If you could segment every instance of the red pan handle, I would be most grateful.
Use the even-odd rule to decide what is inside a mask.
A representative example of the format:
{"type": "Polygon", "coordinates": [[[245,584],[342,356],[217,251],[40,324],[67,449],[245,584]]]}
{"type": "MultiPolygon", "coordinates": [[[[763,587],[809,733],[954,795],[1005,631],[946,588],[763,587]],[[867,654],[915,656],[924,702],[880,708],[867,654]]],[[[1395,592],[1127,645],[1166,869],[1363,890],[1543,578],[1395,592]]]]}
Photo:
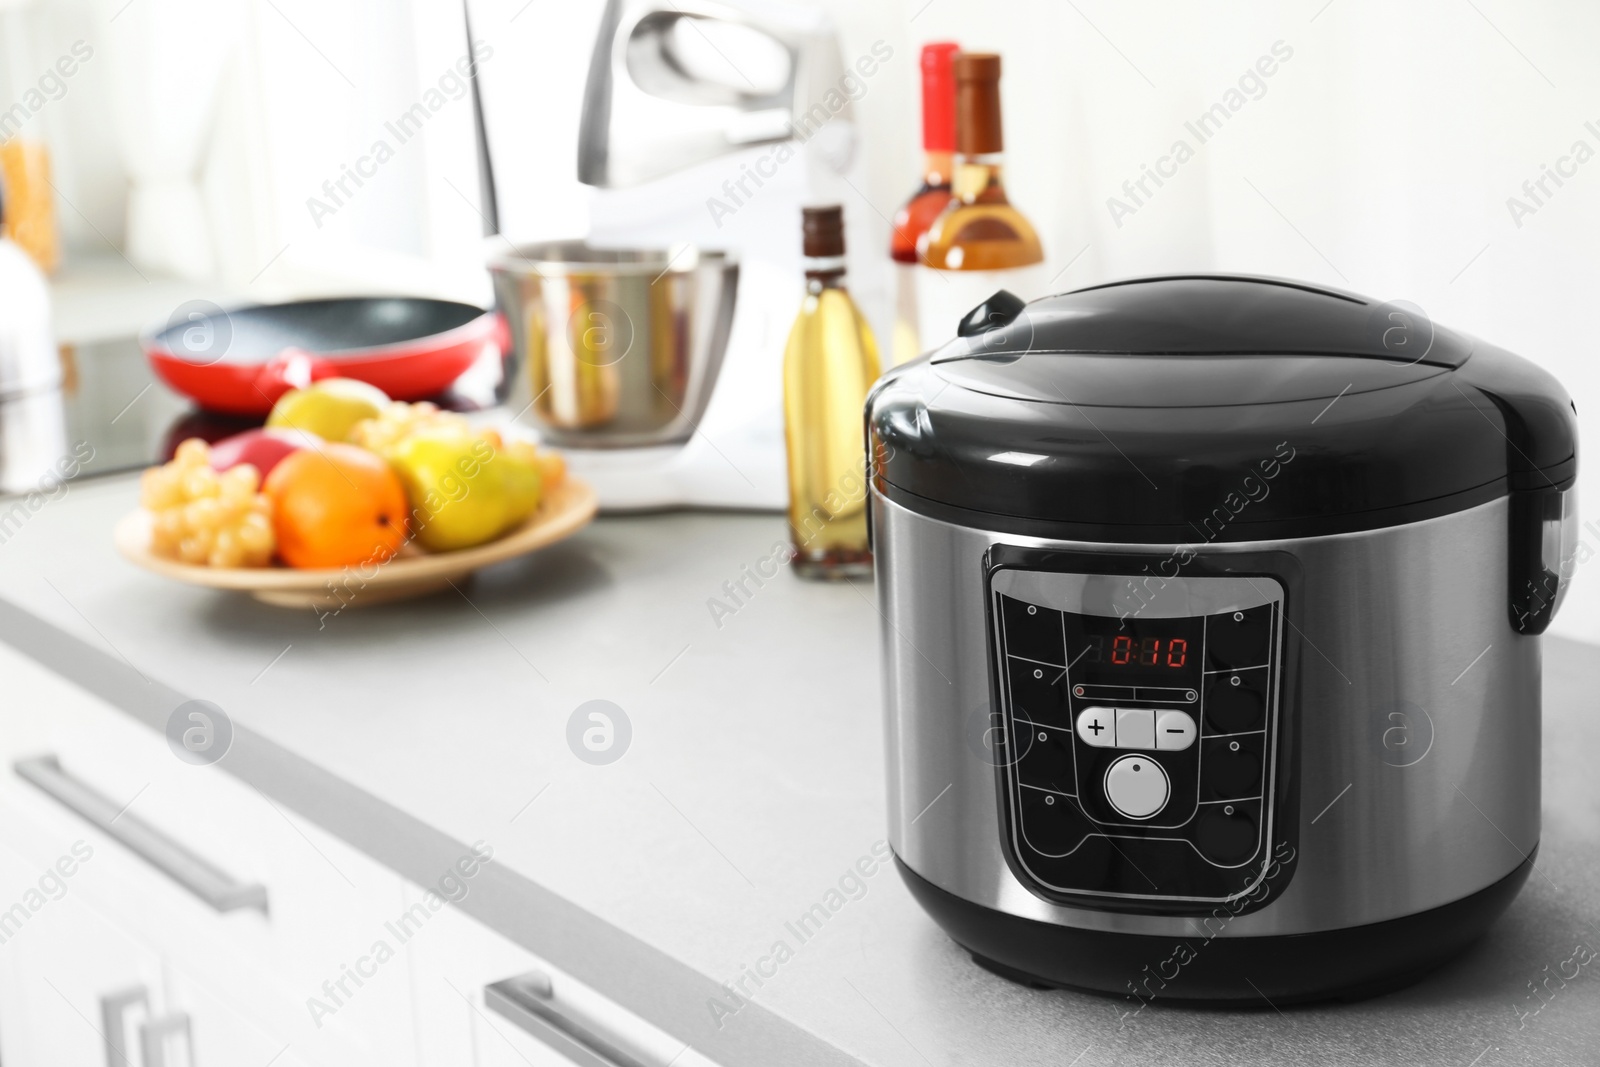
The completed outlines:
{"type": "Polygon", "coordinates": [[[287,347],[280,351],[263,365],[253,384],[255,389],[272,403],[292,388],[303,388],[314,381],[339,376],[340,370],[334,362],[297,347],[287,347]]]}

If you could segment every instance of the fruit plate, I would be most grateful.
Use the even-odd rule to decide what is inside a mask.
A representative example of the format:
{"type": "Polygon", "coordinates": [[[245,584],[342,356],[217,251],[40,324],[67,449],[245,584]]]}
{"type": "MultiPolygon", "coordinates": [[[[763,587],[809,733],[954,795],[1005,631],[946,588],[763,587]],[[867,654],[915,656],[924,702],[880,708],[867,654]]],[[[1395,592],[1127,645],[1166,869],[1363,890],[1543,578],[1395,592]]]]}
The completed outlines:
{"type": "Polygon", "coordinates": [[[598,506],[594,489],[569,476],[544,499],[535,515],[519,528],[485,544],[449,552],[428,553],[408,543],[389,563],[330,569],[295,569],[279,566],[252,568],[218,568],[189,564],[155,555],[150,549],[152,515],[141,508],[123,517],[114,530],[114,541],[119,552],[133,563],[165,577],[212,588],[248,592],[258,600],[279,606],[336,610],[345,607],[403,599],[443,590],[480,568],[526,554],[572,535],[592,519],[598,506]]]}

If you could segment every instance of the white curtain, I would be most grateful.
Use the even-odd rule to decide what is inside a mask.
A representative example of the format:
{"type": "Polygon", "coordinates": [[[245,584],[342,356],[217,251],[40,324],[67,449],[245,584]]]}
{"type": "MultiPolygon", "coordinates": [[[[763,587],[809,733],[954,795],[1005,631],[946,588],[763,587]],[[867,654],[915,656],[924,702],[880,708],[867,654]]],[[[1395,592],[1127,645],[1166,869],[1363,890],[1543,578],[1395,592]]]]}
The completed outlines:
{"type": "Polygon", "coordinates": [[[127,211],[126,255],[141,268],[189,279],[208,280],[214,276],[216,259],[198,174],[212,130],[221,75],[236,52],[243,15],[243,0],[102,0],[100,7],[108,29],[100,36],[111,73],[113,110],[121,153],[130,183],[127,211]]]}

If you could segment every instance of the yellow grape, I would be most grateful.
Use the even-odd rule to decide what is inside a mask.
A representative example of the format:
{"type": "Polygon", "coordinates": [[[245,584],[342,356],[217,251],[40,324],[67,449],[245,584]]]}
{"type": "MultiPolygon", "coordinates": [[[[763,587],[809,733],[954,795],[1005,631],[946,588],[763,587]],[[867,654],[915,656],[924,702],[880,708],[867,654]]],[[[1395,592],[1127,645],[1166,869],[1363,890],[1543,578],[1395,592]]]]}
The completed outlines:
{"type": "Polygon", "coordinates": [[[233,528],[223,527],[216,532],[208,558],[209,565],[216,567],[236,567],[242,559],[243,553],[237,533],[233,528]]]}
{"type": "Polygon", "coordinates": [[[248,515],[237,527],[238,539],[248,556],[269,557],[273,549],[273,531],[269,522],[259,515],[248,515]]]}
{"type": "Polygon", "coordinates": [[[168,508],[154,513],[153,530],[160,536],[174,541],[184,533],[184,513],[182,508],[168,508]]]}
{"type": "Polygon", "coordinates": [[[203,498],[183,506],[183,520],[186,531],[190,533],[197,533],[216,528],[221,512],[220,502],[210,498],[203,498]]]}
{"type": "Polygon", "coordinates": [[[210,536],[191,535],[185,537],[178,545],[179,558],[186,563],[199,564],[206,563],[209,555],[210,547],[210,536]]]}
{"type": "Polygon", "coordinates": [[[259,487],[260,477],[256,468],[250,464],[242,464],[232,468],[224,473],[221,478],[223,496],[247,498],[253,495],[259,487]]]}
{"type": "Polygon", "coordinates": [[[141,478],[141,504],[152,513],[151,548],[157,554],[191,563],[222,567],[269,565],[276,547],[269,499],[259,492],[261,481],[258,469],[245,463],[219,474],[210,467],[210,448],[200,439],[191,438],[180,444],[171,463],[145,471],[141,478]]]}
{"type": "Polygon", "coordinates": [[[220,480],[215,472],[208,465],[185,470],[182,475],[183,492],[191,499],[197,499],[217,496],[221,490],[220,480]]]}
{"type": "Polygon", "coordinates": [[[252,512],[254,505],[255,493],[231,497],[223,496],[218,502],[223,514],[231,521],[236,522],[252,512]]]}
{"type": "Polygon", "coordinates": [[[364,448],[382,454],[399,444],[403,439],[423,429],[452,428],[467,431],[470,425],[467,419],[458,413],[441,411],[435,404],[428,402],[409,403],[394,401],[384,408],[378,417],[361,421],[351,433],[350,440],[364,448]]]}
{"type": "Polygon", "coordinates": [[[182,442],[175,451],[175,462],[181,467],[193,467],[209,462],[209,446],[202,440],[198,438],[189,438],[182,442]]]}
{"type": "Polygon", "coordinates": [[[530,442],[515,438],[507,447],[507,454],[514,459],[527,465],[536,467],[542,465],[542,459],[535,445],[530,442]]]}
{"type": "Polygon", "coordinates": [[[141,477],[141,502],[143,506],[152,511],[160,509],[178,501],[181,497],[177,484],[166,467],[148,469],[141,477]]]}

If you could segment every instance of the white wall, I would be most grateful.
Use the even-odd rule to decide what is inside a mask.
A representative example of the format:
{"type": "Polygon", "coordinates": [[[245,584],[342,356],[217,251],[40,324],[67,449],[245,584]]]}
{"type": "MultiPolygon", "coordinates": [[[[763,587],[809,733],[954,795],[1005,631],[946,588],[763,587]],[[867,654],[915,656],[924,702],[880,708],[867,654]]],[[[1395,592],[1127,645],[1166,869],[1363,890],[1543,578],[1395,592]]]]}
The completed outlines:
{"type": "MultiPolygon", "coordinates": [[[[1551,369],[1577,400],[1585,440],[1600,440],[1600,363],[1591,351],[1589,320],[1600,286],[1600,157],[1586,163],[1519,225],[1506,201],[1581,140],[1600,153],[1600,70],[1591,52],[1600,35],[1600,6],[1566,2],[1313,0],[1198,5],[1177,0],[981,0],[818,0],[841,25],[845,58],[863,55],[881,38],[896,51],[855,106],[868,163],[861,203],[846,206],[887,247],[886,221],[914,183],[918,158],[916,49],[938,37],[1003,54],[1009,183],[1015,200],[1038,223],[1058,289],[1143,273],[1204,269],[1289,275],[1420,305],[1435,319],[1510,348],[1551,369]],[[1183,125],[1219,100],[1276,44],[1293,51],[1253,98],[1144,205],[1117,225],[1106,201],[1188,134],[1183,125]]],[[[413,0],[403,9],[379,0],[281,0],[276,9],[253,1],[252,52],[265,100],[228,112],[270,161],[266,209],[271,213],[249,272],[281,246],[291,247],[254,285],[267,287],[287,267],[364,254],[377,265],[428,257],[436,284],[483,292],[469,107],[452,105],[431,121],[422,152],[403,154],[351,207],[317,230],[304,202],[462,49],[457,0],[413,0]],[[361,88],[357,91],[308,47],[303,31],[361,88]]],[[[542,0],[471,0],[477,30],[499,49],[483,73],[489,85],[521,68],[530,80],[516,94],[523,201],[542,205],[549,234],[581,230],[584,194],[572,174],[577,109],[601,0],[553,6],[542,0]]],[[[1600,642],[1600,563],[1584,562],[1556,630],[1600,642]]],[[[117,178],[96,179],[101,167],[75,167],[63,151],[63,188],[81,195],[99,230],[114,234],[117,178]]],[[[51,118],[63,120],[93,97],[88,78],[51,118]]],[[[1600,502],[1600,478],[1590,462],[1580,477],[1581,497],[1600,502]]],[[[73,150],[89,162],[97,139],[84,136],[73,150]]],[[[70,0],[66,11],[99,10],[86,0],[70,0]]],[[[1584,533],[1590,549],[1600,555],[1600,533],[1584,533]]]]}
{"type": "MultiPolygon", "coordinates": [[[[884,35],[907,59],[902,78],[876,80],[860,105],[874,159],[868,196],[887,213],[910,188],[917,158],[915,52],[924,41],[943,38],[1003,54],[1009,189],[1040,228],[1051,269],[1063,289],[1136,274],[1198,269],[1291,275],[1378,297],[1413,300],[1437,320],[1518,352],[1554,372],[1577,401],[1583,441],[1600,443],[1600,365],[1592,326],[1600,285],[1600,154],[1518,224],[1506,201],[1581,140],[1600,153],[1600,71],[1591,49],[1600,36],[1600,7],[1559,2],[1424,0],[1404,5],[1361,0],[1216,5],[1100,0],[904,0],[885,4],[824,0],[845,29],[847,55],[884,35]],[[1278,40],[1294,51],[1254,98],[1136,213],[1115,224],[1105,202],[1186,134],[1182,124],[1215,103],[1278,40]]],[[[1600,642],[1600,561],[1583,563],[1555,631],[1600,642]]],[[[1589,460],[1580,477],[1580,495],[1598,521],[1583,536],[1596,557],[1600,548],[1600,466],[1589,460]]]]}
{"type": "MultiPolygon", "coordinates": [[[[919,158],[917,51],[926,40],[955,39],[968,48],[1002,52],[1009,190],[1039,227],[1056,287],[1064,290],[1114,278],[1182,269],[1290,275],[1381,298],[1412,300],[1436,320],[1519,352],[1555,373],[1577,401],[1584,440],[1600,441],[1600,360],[1591,349],[1590,315],[1600,290],[1600,157],[1590,162],[1518,226],[1505,201],[1582,138],[1600,153],[1600,73],[1589,48],[1600,36],[1600,7],[1549,1],[1518,5],[1501,0],[1422,0],[1405,6],[1358,0],[1199,5],[1172,0],[1133,4],[1104,0],[817,0],[839,24],[847,61],[884,39],[896,52],[856,105],[869,176],[851,213],[866,216],[879,247],[887,248],[887,218],[914,186],[919,158]],[[1183,139],[1199,144],[1183,127],[1217,102],[1275,46],[1292,54],[1179,172],[1118,226],[1106,202],[1183,139]]],[[[564,15],[561,39],[533,39],[522,15],[515,30],[538,51],[544,85],[571,85],[571,98],[543,97],[552,137],[549,182],[571,192],[570,122],[590,47],[577,31],[601,6],[592,0],[593,13],[564,15]]],[[[1556,626],[1556,632],[1600,642],[1600,563],[1585,562],[1556,626]]],[[[480,0],[486,23],[521,8],[523,0],[480,0]]],[[[1600,502],[1600,476],[1589,462],[1581,475],[1580,498],[1600,502]]],[[[1585,531],[1587,545],[1600,557],[1600,533],[1585,531]]],[[[881,323],[887,309],[867,309],[881,323]]]]}

